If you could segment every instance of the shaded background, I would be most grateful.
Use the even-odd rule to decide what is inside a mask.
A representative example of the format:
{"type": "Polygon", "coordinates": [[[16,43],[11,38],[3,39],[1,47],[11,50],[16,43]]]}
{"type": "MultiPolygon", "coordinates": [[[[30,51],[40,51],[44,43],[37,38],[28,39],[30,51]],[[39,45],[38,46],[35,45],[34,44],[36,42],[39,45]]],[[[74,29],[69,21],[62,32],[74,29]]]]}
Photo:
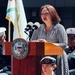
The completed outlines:
{"type": "MultiPolygon", "coordinates": [[[[75,27],[75,0],[33,0],[35,1],[31,0],[23,0],[23,3],[26,14],[27,22],[28,22],[32,21],[33,23],[36,22],[42,23],[39,15],[40,8],[42,5],[49,4],[53,5],[56,9],[61,19],[61,24],[63,24],[66,30],[68,27],[75,27]]],[[[6,39],[8,42],[8,22],[5,18],[6,14],[7,4],[8,0],[0,0],[0,27],[6,27],[7,31],[6,32],[7,37],[6,39]]],[[[13,32],[13,25],[11,25],[11,33],[13,32]]],[[[12,39],[13,34],[12,36],[11,34],[11,38],[12,39]]]]}

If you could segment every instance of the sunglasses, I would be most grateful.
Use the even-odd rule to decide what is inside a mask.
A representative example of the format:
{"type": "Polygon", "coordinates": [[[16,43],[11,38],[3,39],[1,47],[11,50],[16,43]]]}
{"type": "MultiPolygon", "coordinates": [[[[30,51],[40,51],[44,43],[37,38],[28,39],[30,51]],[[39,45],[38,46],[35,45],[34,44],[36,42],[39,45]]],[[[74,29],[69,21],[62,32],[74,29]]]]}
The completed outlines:
{"type": "Polygon", "coordinates": [[[75,35],[73,34],[68,34],[68,39],[71,40],[75,40],[75,35]]]}
{"type": "Polygon", "coordinates": [[[21,47],[16,47],[19,48],[23,48],[21,47]]]}
{"type": "Polygon", "coordinates": [[[75,37],[75,34],[68,34],[68,37],[75,37]]]}

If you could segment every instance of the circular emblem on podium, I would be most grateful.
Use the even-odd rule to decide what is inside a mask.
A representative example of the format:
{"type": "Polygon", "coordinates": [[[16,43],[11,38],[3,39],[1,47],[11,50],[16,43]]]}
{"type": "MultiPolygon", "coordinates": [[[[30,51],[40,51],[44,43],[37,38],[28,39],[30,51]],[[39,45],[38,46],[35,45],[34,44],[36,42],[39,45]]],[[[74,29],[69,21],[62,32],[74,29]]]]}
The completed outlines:
{"type": "Polygon", "coordinates": [[[15,39],[12,43],[12,47],[11,48],[13,56],[18,59],[22,59],[27,56],[29,49],[28,48],[28,44],[25,40],[21,38],[19,38],[15,39]]]}

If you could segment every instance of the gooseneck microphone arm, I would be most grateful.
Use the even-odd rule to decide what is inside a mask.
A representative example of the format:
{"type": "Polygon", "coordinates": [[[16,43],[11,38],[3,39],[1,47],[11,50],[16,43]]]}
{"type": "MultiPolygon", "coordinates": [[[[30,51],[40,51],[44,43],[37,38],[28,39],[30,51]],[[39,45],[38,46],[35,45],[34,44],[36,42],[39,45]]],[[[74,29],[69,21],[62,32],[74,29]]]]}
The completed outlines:
{"type": "Polygon", "coordinates": [[[24,33],[25,31],[25,35],[26,33],[29,37],[30,39],[34,31],[35,30],[40,27],[40,26],[39,22],[35,22],[34,24],[31,22],[30,21],[27,25],[27,28],[26,26],[24,33]],[[29,33],[29,34],[28,35],[28,33],[29,33]]]}
{"type": "Polygon", "coordinates": [[[28,26],[24,29],[27,31],[29,31],[32,27],[30,25],[26,25],[28,26]]]}
{"type": "Polygon", "coordinates": [[[24,32],[28,35],[29,35],[28,32],[30,33],[30,32],[32,29],[33,24],[34,23],[30,22],[26,25],[28,26],[26,27],[24,32]]]}

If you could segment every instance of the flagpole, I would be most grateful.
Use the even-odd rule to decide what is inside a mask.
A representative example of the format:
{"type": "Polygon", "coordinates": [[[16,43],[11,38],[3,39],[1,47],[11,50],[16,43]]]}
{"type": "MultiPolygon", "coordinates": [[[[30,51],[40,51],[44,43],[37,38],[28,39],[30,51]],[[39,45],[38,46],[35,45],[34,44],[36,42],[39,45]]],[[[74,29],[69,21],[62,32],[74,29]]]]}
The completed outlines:
{"type": "Polygon", "coordinates": [[[20,39],[21,38],[22,38],[21,32],[20,29],[19,16],[20,18],[18,11],[18,7],[17,0],[15,0],[16,8],[16,16],[17,22],[16,23],[18,30],[20,39]]]}
{"type": "Polygon", "coordinates": [[[11,34],[10,27],[11,22],[9,20],[8,27],[8,42],[10,42],[10,34],[11,36],[10,32],[11,34]]]}

